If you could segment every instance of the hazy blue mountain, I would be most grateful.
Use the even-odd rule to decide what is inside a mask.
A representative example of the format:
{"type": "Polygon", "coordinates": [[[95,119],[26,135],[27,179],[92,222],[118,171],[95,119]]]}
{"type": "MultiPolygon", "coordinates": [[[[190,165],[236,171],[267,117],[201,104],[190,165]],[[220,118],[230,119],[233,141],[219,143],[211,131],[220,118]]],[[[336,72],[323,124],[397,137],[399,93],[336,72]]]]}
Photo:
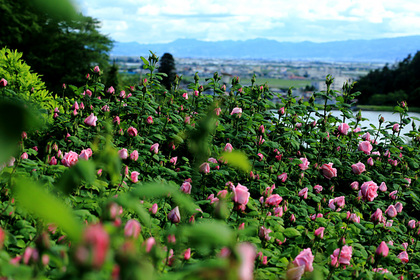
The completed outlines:
{"type": "Polygon", "coordinates": [[[420,48],[420,36],[409,36],[403,37],[365,40],[356,40],[338,41],[322,43],[316,43],[307,41],[295,43],[291,42],[281,42],[273,40],[263,39],[255,39],[243,41],[234,41],[230,40],[226,41],[209,42],[192,39],[179,39],[170,43],[162,44],[140,44],[136,42],[127,42],[129,43],[116,42],[111,54],[114,56],[147,56],[150,50],[161,56],[166,52],[171,53],[174,57],[205,58],[230,58],[263,59],[306,60],[352,61],[393,62],[404,59],[409,54],[415,54],[420,48]]]}

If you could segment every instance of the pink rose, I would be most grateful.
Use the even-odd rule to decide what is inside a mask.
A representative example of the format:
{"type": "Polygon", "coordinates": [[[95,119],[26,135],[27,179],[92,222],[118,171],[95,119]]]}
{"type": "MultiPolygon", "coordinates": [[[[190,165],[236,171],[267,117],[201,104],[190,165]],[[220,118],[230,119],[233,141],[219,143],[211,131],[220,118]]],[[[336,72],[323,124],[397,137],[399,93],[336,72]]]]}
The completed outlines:
{"type": "Polygon", "coordinates": [[[327,164],[323,164],[321,167],[322,172],[324,177],[330,180],[331,178],[336,177],[337,177],[337,169],[332,167],[333,165],[333,163],[329,163],[327,164]]]}
{"type": "Polygon", "coordinates": [[[221,112],[221,108],[217,107],[219,108],[215,108],[214,111],[217,116],[219,116],[221,112]]]}
{"type": "Polygon", "coordinates": [[[385,214],[386,214],[390,217],[392,218],[396,216],[398,212],[397,211],[394,205],[390,205],[385,212],[385,214]]]}
{"type": "Polygon", "coordinates": [[[229,143],[228,142],[225,146],[224,151],[227,152],[232,152],[233,148],[231,144],[229,143]]]}
{"type": "Polygon", "coordinates": [[[92,151],[89,147],[88,149],[82,150],[79,156],[80,159],[88,160],[92,155],[92,151]]]}
{"type": "Polygon", "coordinates": [[[127,149],[124,148],[120,150],[119,149],[118,153],[121,159],[127,159],[128,157],[128,153],[127,149]]]}
{"type": "Polygon", "coordinates": [[[276,206],[276,207],[280,204],[283,199],[280,195],[276,194],[272,194],[274,195],[270,195],[266,200],[265,203],[268,205],[272,206],[276,206]]]}
{"type": "Polygon", "coordinates": [[[416,226],[416,221],[415,220],[411,220],[408,222],[408,226],[412,229],[414,229],[416,226]]]}
{"type": "Polygon", "coordinates": [[[392,132],[398,132],[399,130],[399,124],[397,123],[396,122],[393,126],[392,130],[394,131],[392,132]]]}
{"type": "Polygon", "coordinates": [[[379,190],[383,192],[387,191],[387,187],[385,182],[382,182],[379,187],[379,190]]]}
{"type": "Polygon", "coordinates": [[[316,194],[320,193],[323,189],[324,188],[320,185],[315,185],[317,186],[314,186],[315,193],[318,193],[316,194]]]}
{"type": "Polygon", "coordinates": [[[136,128],[132,127],[129,127],[127,131],[129,135],[133,137],[137,136],[138,132],[136,128]]]}
{"type": "Polygon", "coordinates": [[[191,191],[192,187],[189,181],[183,181],[185,182],[181,185],[180,190],[185,193],[187,194],[191,194],[191,191]]]}
{"type": "Polygon", "coordinates": [[[210,171],[210,166],[208,162],[204,162],[206,163],[201,164],[199,168],[199,171],[205,174],[208,174],[210,171]]]}
{"type": "Polygon", "coordinates": [[[170,159],[170,163],[173,163],[171,164],[176,165],[177,161],[177,157],[173,157],[170,159]]]}
{"type": "Polygon", "coordinates": [[[338,127],[338,131],[343,135],[347,135],[348,133],[349,128],[350,128],[348,124],[344,123],[341,123],[338,127]]]}
{"type": "Polygon", "coordinates": [[[373,148],[370,142],[368,141],[363,141],[359,143],[358,149],[359,151],[363,151],[365,154],[370,155],[370,153],[373,148]]]}
{"type": "Polygon", "coordinates": [[[134,161],[137,161],[139,156],[138,152],[139,151],[135,150],[130,154],[130,159],[134,161]]]}
{"type": "Polygon", "coordinates": [[[378,247],[376,251],[377,256],[378,255],[383,255],[381,256],[386,257],[388,255],[389,251],[389,249],[386,243],[384,242],[386,241],[382,241],[378,247]]]}
{"type": "Polygon", "coordinates": [[[363,163],[359,162],[357,163],[352,165],[352,170],[354,174],[358,175],[365,171],[366,169],[365,170],[365,165],[363,163]]]}
{"type": "Polygon", "coordinates": [[[87,117],[84,121],[85,124],[91,126],[96,126],[97,117],[93,115],[95,114],[91,113],[91,115],[87,117]]]}
{"type": "Polygon", "coordinates": [[[270,229],[266,228],[262,226],[259,229],[259,237],[262,239],[266,239],[264,240],[268,241],[272,238],[268,235],[273,231],[270,229]]]}
{"type": "Polygon", "coordinates": [[[395,200],[397,197],[396,195],[398,191],[397,190],[393,190],[395,191],[392,191],[389,195],[391,198],[395,200]]]}
{"type": "Polygon", "coordinates": [[[242,205],[246,205],[248,202],[250,195],[248,188],[238,183],[238,185],[232,189],[233,193],[234,194],[232,198],[234,202],[235,202],[242,205]]]}
{"type": "Polygon", "coordinates": [[[385,220],[384,219],[383,214],[381,209],[377,208],[377,209],[371,216],[371,221],[381,223],[381,222],[385,220]]]}
{"type": "Polygon", "coordinates": [[[339,264],[349,265],[352,254],[352,247],[347,245],[346,245],[342,247],[341,250],[338,248],[334,250],[333,255],[330,255],[331,259],[331,265],[333,266],[337,266],[337,268],[339,264]],[[340,257],[339,255],[340,253],[340,257]]]}
{"type": "Polygon", "coordinates": [[[96,73],[99,73],[100,71],[100,70],[99,66],[95,66],[93,71],[96,73]]]}
{"type": "Polygon", "coordinates": [[[303,163],[299,164],[300,169],[303,170],[307,170],[310,163],[307,159],[308,158],[300,158],[300,159],[302,162],[303,163]]]}
{"type": "Polygon", "coordinates": [[[350,184],[350,185],[353,190],[358,190],[359,188],[359,183],[356,181],[355,181],[350,184]]]}
{"type": "Polygon", "coordinates": [[[239,116],[237,117],[241,117],[242,111],[242,109],[237,107],[235,107],[232,111],[230,115],[238,114],[237,115],[239,116]]]}
{"type": "Polygon", "coordinates": [[[257,255],[255,247],[250,243],[241,243],[237,245],[237,251],[241,257],[241,263],[239,267],[239,280],[252,280],[253,278],[254,263],[257,255]]]}
{"type": "Polygon", "coordinates": [[[190,259],[191,255],[191,248],[188,248],[184,253],[184,260],[186,260],[186,261],[190,259]]]}
{"type": "Polygon", "coordinates": [[[359,193],[360,193],[364,200],[371,201],[372,201],[378,196],[377,192],[378,188],[377,184],[372,181],[368,181],[368,182],[363,183],[361,187],[359,188],[361,189],[359,193]]]}
{"type": "Polygon", "coordinates": [[[2,78],[0,81],[0,87],[6,87],[8,83],[6,79],[2,78]]]}
{"type": "Polygon", "coordinates": [[[146,119],[147,124],[153,124],[153,117],[152,116],[148,116],[147,121],[146,119]]]}
{"type": "Polygon", "coordinates": [[[138,182],[138,176],[140,173],[136,171],[133,171],[131,174],[131,181],[134,183],[138,182]]]}
{"type": "Polygon", "coordinates": [[[367,163],[368,165],[373,166],[374,164],[374,162],[371,156],[369,159],[368,157],[367,163]]]}
{"type": "Polygon", "coordinates": [[[149,208],[149,212],[150,212],[154,215],[157,213],[158,207],[157,203],[154,203],[150,209],[149,208]]]}
{"type": "Polygon", "coordinates": [[[395,207],[397,211],[397,213],[400,213],[402,211],[403,207],[402,203],[401,202],[397,202],[395,205],[395,207]]]}
{"type": "Polygon", "coordinates": [[[287,179],[287,173],[283,173],[280,175],[278,175],[277,179],[282,181],[284,183],[287,179]]]}
{"type": "Polygon", "coordinates": [[[139,236],[141,231],[141,227],[140,223],[136,220],[132,219],[130,219],[126,224],[124,228],[124,235],[127,237],[131,237],[135,239],[139,236]]]}
{"type": "Polygon", "coordinates": [[[323,239],[324,235],[324,233],[325,227],[318,227],[320,228],[316,229],[314,233],[315,235],[316,236],[322,239],[323,239]]]}
{"type": "Polygon", "coordinates": [[[75,253],[76,260],[80,263],[86,265],[90,265],[97,269],[101,268],[102,264],[105,262],[106,256],[109,246],[110,239],[108,234],[100,223],[93,225],[89,225],[85,230],[83,234],[82,241],[75,253]]]}
{"type": "Polygon", "coordinates": [[[148,253],[150,252],[152,248],[156,243],[155,239],[153,237],[149,237],[146,241],[145,243],[146,245],[146,252],[148,253]]]}
{"type": "Polygon", "coordinates": [[[399,254],[398,255],[397,257],[404,263],[408,263],[409,260],[407,252],[405,250],[403,251],[399,254]]]}
{"type": "Polygon", "coordinates": [[[150,151],[155,153],[156,154],[158,153],[159,145],[160,144],[156,143],[152,145],[151,144],[150,151]]]}
{"type": "Polygon", "coordinates": [[[78,154],[72,151],[69,152],[65,154],[61,162],[62,162],[63,165],[67,167],[70,167],[76,164],[78,160],[79,157],[78,154]]]}
{"type": "Polygon", "coordinates": [[[25,151],[23,154],[22,152],[21,159],[26,160],[24,159],[28,159],[28,155],[25,151]]]}
{"type": "Polygon", "coordinates": [[[181,219],[179,209],[177,205],[174,209],[169,212],[167,218],[168,216],[168,220],[175,224],[180,222],[181,219]]]}
{"type": "Polygon", "coordinates": [[[307,187],[303,188],[300,192],[299,190],[298,196],[302,197],[302,195],[304,199],[307,199],[308,195],[308,188],[307,187]]]}
{"type": "Polygon", "coordinates": [[[298,267],[303,266],[305,266],[305,271],[313,272],[311,271],[313,271],[313,266],[312,266],[314,258],[310,248],[307,248],[300,252],[296,257],[293,262],[294,265],[298,267]]]}

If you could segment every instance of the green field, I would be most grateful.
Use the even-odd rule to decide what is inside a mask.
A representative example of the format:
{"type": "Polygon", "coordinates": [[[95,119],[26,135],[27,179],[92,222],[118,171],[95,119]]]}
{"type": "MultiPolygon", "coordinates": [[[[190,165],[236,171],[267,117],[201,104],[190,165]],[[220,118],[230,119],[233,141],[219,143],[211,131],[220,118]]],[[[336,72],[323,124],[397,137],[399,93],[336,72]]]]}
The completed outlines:
{"type": "Polygon", "coordinates": [[[307,86],[311,86],[312,81],[310,80],[293,80],[285,79],[265,78],[257,78],[257,83],[259,84],[263,84],[267,83],[269,87],[280,88],[287,88],[292,87],[299,88],[307,86]]]}

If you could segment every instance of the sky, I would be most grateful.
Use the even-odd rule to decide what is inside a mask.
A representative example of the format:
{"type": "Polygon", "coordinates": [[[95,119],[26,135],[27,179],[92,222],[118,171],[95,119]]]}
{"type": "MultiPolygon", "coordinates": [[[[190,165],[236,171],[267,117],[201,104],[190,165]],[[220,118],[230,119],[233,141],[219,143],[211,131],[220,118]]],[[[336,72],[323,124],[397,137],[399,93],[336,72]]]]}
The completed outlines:
{"type": "Polygon", "coordinates": [[[90,16],[101,21],[101,33],[107,35],[112,39],[119,42],[138,42],[143,44],[166,43],[179,39],[196,39],[205,41],[242,40],[261,38],[271,39],[283,42],[300,42],[305,41],[322,42],[357,39],[372,39],[416,35],[420,35],[420,0],[257,0],[149,0],[74,0],[77,7],[85,16],[90,16]]]}

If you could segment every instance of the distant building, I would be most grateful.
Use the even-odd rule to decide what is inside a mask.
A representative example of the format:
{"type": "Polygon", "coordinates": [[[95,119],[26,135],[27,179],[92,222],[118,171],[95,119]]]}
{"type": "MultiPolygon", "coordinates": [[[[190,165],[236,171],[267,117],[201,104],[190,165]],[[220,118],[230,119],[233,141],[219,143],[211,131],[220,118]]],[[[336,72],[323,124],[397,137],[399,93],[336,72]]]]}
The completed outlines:
{"type": "MultiPolygon", "coordinates": [[[[342,76],[336,76],[330,88],[332,90],[336,90],[341,91],[344,84],[344,83],[349,82],[347,83],[351,83],[355,80],[353,78],[342,76]]],[[[327,87],[325,81],[320,81],[322,82],[313,82],[312,84],[318,92],[319,91],[326,91],[327,89],[327,87]]]]}

